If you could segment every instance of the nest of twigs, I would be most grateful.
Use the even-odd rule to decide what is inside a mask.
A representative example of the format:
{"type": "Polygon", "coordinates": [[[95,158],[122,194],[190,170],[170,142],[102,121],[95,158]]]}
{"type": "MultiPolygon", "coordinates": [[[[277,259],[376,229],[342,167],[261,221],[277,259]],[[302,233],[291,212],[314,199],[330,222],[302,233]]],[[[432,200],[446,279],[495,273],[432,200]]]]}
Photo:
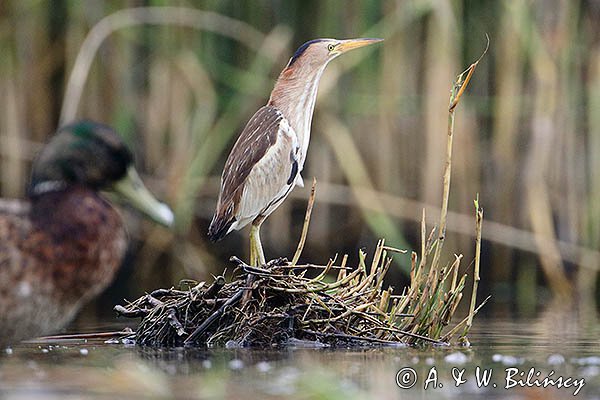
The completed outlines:
{"type": "Polygon", "coordinates": [[[459,258],[449,267],[438,271],[431,269],[428,274],[417,263],[417,257],[413,253],[412,285],[396,295],[392,287],[384,288],[384,279],[391,263],[390,252],[399,252],[380,241],[370,264],[363,252],[359,251],[359,265],[355,268],[347,267],[345,255],[338,266],[333,259],[326,265],[294,265],[284,259],[273,260],[262,268],[250,266],[236,258],[231,259],[239,266],[231,282],[226,283],[221,275],[210,284],[201,281],[185,290],[167,289],[156,290],[124,306],[115,306],[116,312],[127,317],[144,317],[134,335],[137,344],[162,347],[219,345],[232,346],[283,346],[287,345],[316,346],[396,345],[422,343],[447,344],[462,326],[466,326],[467,318],[444,334],[443,329],[448,325],[461,298],[465,277],[457,281],[459,258]]]}

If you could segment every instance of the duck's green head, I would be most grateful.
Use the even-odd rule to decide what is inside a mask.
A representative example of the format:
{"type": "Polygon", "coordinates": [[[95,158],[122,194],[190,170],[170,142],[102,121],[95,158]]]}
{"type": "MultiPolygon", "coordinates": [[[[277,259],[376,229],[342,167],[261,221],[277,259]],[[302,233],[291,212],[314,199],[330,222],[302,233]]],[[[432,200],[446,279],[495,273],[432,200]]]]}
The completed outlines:
{"type": "Polygon", "coordinates": [[[90,121],[81,121],[65,126],[58,130],[34,161],[28,193],[32,199],[46,193],[60,191],[74,185],[81,185],[97,191],[111,191],[122,197],[129,203],[159,223],[169,226],[173,223],[173,215],[169,207],[155,199],[153,195],[146,189],[134,167],[132,154],[115,131],[108,126],[90,121]]]}

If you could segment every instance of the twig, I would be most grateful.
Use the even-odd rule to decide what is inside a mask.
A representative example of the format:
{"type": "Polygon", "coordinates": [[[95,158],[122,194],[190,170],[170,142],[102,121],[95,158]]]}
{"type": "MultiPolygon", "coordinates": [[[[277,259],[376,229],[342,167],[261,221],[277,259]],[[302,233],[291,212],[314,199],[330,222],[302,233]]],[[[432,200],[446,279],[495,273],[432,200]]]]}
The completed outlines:
{"type": "Polygon", "coordinates": [[[99,332],[80,334],[68,334],[45,336],[39,337],[26,341],[29,342],[48,341],[71,340],[78,340],[99,339],[119,337],[128,336],[134,332],[130,328],[126,328],[120,331],[99,332]]]}
{"type": "Polygon", "coordinates": [[[158,307],[163,305],[164,304],[163,301],[159,300],[151,295],[149,294],[145,296],[146,302],[152,306],[153,307],[158,307]]]}
{"type": "Polygon", "coordinates": [[[202,299],[212,299],[216,298],[217,295],[225,283],[225,278],[222,276],[218,276],[213,283],[206,291],[202,297],[204,298],[202,299]]]}
{"type": "MultiPolygon", "coordinates": [[[[449,331],[445,334],[442,340],[446,341],[454,335],[463,325],[467,323],[469,316],[467,316],[456,325],[449,331]]],[[[478,311],[484,306],[491,297],[492,296],[488,296],[474,311],[473,315],[477,315],[478,311]]]]}
{"type": "Polygon", "coordinates": [[[314,204],[316,192],[316,179],[314,176],[313,179],[310,196],[309,195],[308,203],[301,235],[299,243],[295,253],[292,259],[291,265],[294,266],[296,265],[300,257],[304,247],[307,235],[310,222],[311,215],[314,204]]]}
{"type": "Polygon", "coordinates": [[[240,300],[245,292],[245,288],[239,290],[231,297],[216,311],[212,314],[199,326],[184,340],[184,345],[188,345],[192,342],[205,331],[222,315],[226,308],[235,304],[240,300]]]}
{"type": "Polygon", "coordinates": [[[127,308],[120,305],[114,305],[113,310],[119,315],[129,318],[134,318],[143,317],[148,314],[148,310],[146,310],[142,308],[137,308],[133,310],[128,310],[127,308]]]}
{"type": "Polygon", "coordinates": [[[167,314],[167,318],[171,327],[173,327],[176,331],[178,336],[182,336],[186,334],[182,324],[181,323],[178,319],[176,315],[177,311],[175,307],[172,307],[168,309],[167,314]]]}
{"type": "Polygon", "coordinates": [[[403,249],[399,249],[385,245],[381,247],[383,248],[381,249],[388,251],[401,254],[406,254],[407,252],[407,250],[403,249]]]}

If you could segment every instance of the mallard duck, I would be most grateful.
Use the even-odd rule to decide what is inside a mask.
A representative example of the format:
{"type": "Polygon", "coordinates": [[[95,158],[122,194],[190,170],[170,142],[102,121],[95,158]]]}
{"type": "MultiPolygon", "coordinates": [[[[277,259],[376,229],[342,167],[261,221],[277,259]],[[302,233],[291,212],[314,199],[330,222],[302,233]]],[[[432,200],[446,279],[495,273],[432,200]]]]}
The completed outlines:
{"type": "Polygon", "coordinates": [[[26,200],[0,200],[0,343],[5,345],[26,339],[55,332],[71,321],[81,307],[110,284],[123,259],[127,244],[127,238],[121,216],[100,192],[113,192],[157,222],[169,227],[173,220],[173,214],[165,204],[158,202],[144,186],[134,167],[132,154],[114,130],[105,125],[89,121],[82,121],[63,127],[53,136],[34,161],[26,200]]]}

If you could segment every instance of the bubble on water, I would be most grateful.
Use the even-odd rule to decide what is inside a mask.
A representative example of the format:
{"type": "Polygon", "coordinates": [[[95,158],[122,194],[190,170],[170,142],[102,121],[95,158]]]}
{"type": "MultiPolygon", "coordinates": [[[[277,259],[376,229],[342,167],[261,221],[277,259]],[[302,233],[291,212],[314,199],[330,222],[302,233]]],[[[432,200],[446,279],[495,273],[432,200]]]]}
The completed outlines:
{"type": "Polygon", "coordinates": [[[206,369],[208,369],[212,368],[212,362],[209,360],[207,359],[202,361],[202,367],[206,369]]]}
{"type": "Polygon", "coordinates": [[[86,356],[84,355],[88,355],[89,352],[88,349],[84,348],[80,349],[79,352],[80,354],[86,356]]]}
{"type": "Polygon", "coordinates": [[[461,365],[466,363],[468,360],[468,358],[464,353],[460,352],[456,352],[448,355],[444,357],[444,361],[448,363],[461,365]]]}
{"type": "Polygon", "coordinates": [[[600,375],[600,366],[594,365],[589,365],[580,369],[580,374],[585,377],[595,377],[600,375]]]}
{"type": "Polygon", "coordinates": [[[5,350],[5,353],[8,355],[12,355],[13,353],[13,349],[9,347],[8,346],[5,350]]]}
{"type": "Polygon", "coordinates": [[[600,357],[598,356],[587,356],[589,357],[575,358],[571,359],[571,362],[575,364],[582,365],[593,365],[600,366],[600,357]]]}
{"type": "Polygon", "coordinates": [[[560,365],[565,363],[565,357],[560,354],[553,354],[549,356],[548,355],[547,363],[550,365],[560,365]]]}
{"type": "Polygon", "coordinates": [[[229,362],[229,368],[233,370],[239,370],[243,368],[244,368],[244,364],[242,360],[236,359],[234,359],[229,362]]]}
{"type": "Polygon", "coordinates": [[[271,370],[272,368],[271,364],[270,363],[265,361],[262,361],[256,364],[256,366],[257,370],[262,373],[265,373],[271,370]]]}
{"type": "Polygon", "coordinates": [[[492,361],[494,362],[501,363],[506,366],[511,366],[520,365],[524,363],[524,358],[514,357],[516,356],[498,354],[494,354],[492,357],[492,361]]]}

